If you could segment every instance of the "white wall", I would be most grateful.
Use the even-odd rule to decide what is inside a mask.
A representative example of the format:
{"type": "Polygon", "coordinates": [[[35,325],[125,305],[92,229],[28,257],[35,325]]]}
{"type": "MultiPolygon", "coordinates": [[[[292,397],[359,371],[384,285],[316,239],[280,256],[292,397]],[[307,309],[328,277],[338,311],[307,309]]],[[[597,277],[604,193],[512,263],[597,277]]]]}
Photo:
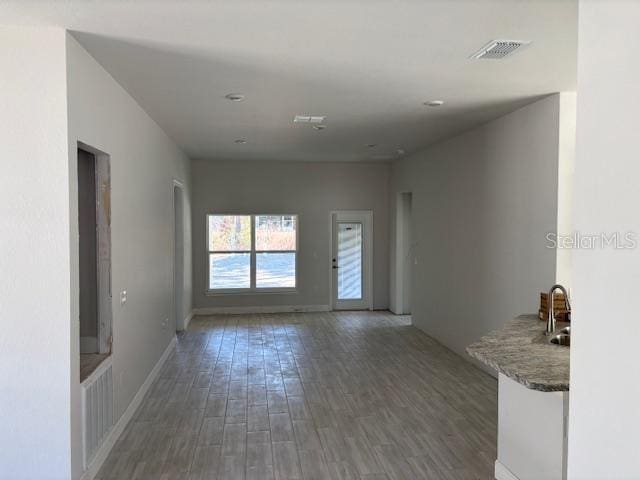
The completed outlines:
{"type": "MultiPolygon", "coordinates": [[[[569,479],[640,479],[639,433],[640,429],[640,363],[638,359],[640,332],[638,293],[640,289],[640,249],[629,250],[599,249],[574,251],[573,325],[571,353],[571,384],[569,434],[569,479]],[[604,332],[620,332],[613,337],[604,332]]],[[[574,220],[576,229],[584,234],[630,232],[640,233],[640,172],[638,132],[640,105],[640,34],[640,2],[614,2],[580,1],[579,13],[577,152],[574,203],[574,220]]]]}
{"type": "MultiPolygon", "coordinates": [[[[575,171],[576,121],[576,114],[577,96],[575,92],[565,92],[559,95],[559,128],[558,151],[558,206],[557,235],[569,235],[573,234],[573,186],[575,171]]],[[[556,281],[565,286],[571,286],[573,269],[572,262],[572,249],[557,249],[556,256],[556,281]]]]}
{"type": "Polygon", "coordinates": [[[395,211],[392,215],[394,228],[390,233],[390,251],[391,263],[394,269],[390,276],[390,295],[389,310],[398,315],[411,314],[411,294],[414,268],[413,241],[411,229],[413,222],[411,215],[412,194],[408,192],[398,192],[390,198],[390,210],[395,211]]]}
{"type": "MultiPolygon", "coordinates": [[[[121,416],[175,334],[173,307],[173,178],[185,184],[184,212],[189,212],[190,164],[185,156],[149,116],[79,44],[73,37],[67,36],[68,75],[68,145],[70,188],[71,235],[72,283],[72,328],[71,332],[72,412],[79,415],[79,400],[77,340],[78,288],[77,281],[78,263],[76,143],[80,141],[111,155],[111,187],[113,323],[113,356],[115,419],[121,416]],[[126,289],[128,300],[124,306],[120,305],[118,293],[126,289]],[[162,321],[169,319],[168,328],[163,328],[162,321]]],[[[191,272],[189,261],[185,269],[185,317],[191,308],[191,272]]],[[[185,217],[185,258],[190,259],[190,219],[188,213],[185,217]]],[[[78,420],[72,427],[74,453],[79,453],[80,425],[78,420]]],[[[74,475],[79,473],[79,456],[74,455],[74,475]]]]}
{"type": "MultiPolygon", "coordinates": [[[[433,146],[393,165],[390,196],[394,203],[398,192],[412,192],[412,239],[418,264],[414,266],[412,289],[412,312],[414,324],[463,356],[465,347],[489,331],[500,327],[508,320],[520,314],[537,312],[540,292],[552,286],[556,275],[556,251],[547,248],[546,234],[557,229],[560,95],[552,95],[484,125],[433,146]]],[[[392,236],[392,277],[395,272],[395,235],[392,236]]],[[[395,232],[395,206],[392,206],[391,227],[395,232]]]]}
{"type": "Polygon", "coordinates": [[[374,238],[373,287],[374,309],[388,308],[388,205],[389,165],[384,163],[370,164],[278,162],[238,162],[198,160],[192,162],[193,190],[192,202],[194,277],[194,307],[275,306],[330,305],[330,252],[329,215],[331,210],[373,210],[374,238]],[[293,213],[299,215],[298,293],[294,294],[274,294],[207,296],[207,263],[205,217],[207,213],[293,213]]]}
{"type": "Polygon", "coordinates": [[[69,202],[65,46],[64,30],[0,27],[0,161],[2,165],[0,182],[0,351],[0,479],[68,479],[70,475],[70,312],[69,202]]]}

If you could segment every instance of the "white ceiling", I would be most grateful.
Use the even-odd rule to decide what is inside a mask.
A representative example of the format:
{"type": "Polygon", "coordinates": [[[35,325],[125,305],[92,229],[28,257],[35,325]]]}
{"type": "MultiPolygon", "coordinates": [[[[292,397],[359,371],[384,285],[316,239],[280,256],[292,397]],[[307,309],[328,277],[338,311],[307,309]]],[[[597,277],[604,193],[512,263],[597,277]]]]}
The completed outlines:
{"type": "Polygon", "coordinates": [[[577,4],[575,0],[489,0],[407,1],[345,0],[249,1],[237,0],[201,2],[65,1],[33,2],[3,2],[0,6],[1,24],[54,25],[67,28],[192,158],[348,161],[397,158],[397,148],[410,152],[494,118],[545,95],[559,91],[576,90],[577,4]],[[471,60],[467,57],[493,38],[533,40],[531,47],[503,60],[471,60]],[[326,115],[327,129],[320,131],[291,122],[295,114],[326,115]],[[233,91],[247,95],[244,102],[232,103],[223,97],[233,91]],[[425,107],[423,101],[442,98],[447,104],[438,108],[425,107]],[[240,138],[248,140],[244,145],[233,142],[240,138]]]}

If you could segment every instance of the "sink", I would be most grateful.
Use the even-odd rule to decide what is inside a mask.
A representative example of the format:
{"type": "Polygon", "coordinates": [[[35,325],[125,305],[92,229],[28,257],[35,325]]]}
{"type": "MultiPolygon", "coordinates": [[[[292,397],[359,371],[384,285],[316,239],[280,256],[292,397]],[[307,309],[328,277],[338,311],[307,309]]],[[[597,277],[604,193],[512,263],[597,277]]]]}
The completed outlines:
{"type": "MultiPolygon", "coordinates": [[[[565,334],[561,333],[561,334],[554,335],[550,340],[550,343],[556,344],[557,345],[570,347],[570,335],[565,333],[565,334]]],[[[571,327],[566,327],[569,328],[571,327]]]]}

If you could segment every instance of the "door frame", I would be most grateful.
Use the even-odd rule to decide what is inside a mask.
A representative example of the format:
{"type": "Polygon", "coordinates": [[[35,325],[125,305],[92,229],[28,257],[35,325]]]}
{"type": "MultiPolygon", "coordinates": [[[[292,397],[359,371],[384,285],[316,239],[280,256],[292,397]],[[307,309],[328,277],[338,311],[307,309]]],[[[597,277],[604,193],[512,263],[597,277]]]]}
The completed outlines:
{"type": "Polygon", "coordinates": [[[412,290],[413,280],[413,263],[411,259],[407,263],[407,257],[413,254],[415,233],[412,228],[411,217],[408,218],[405,199],[409,197],[411,209],[411,216],[413,209],[413,193],[410,191],[402,191],[397,193],[396,199],[395,232],[395,263],[393,271],[394,279],[395,283],[393,291],[393,296],[390,303],[390,310],[397,315],[411,315],[411,307],[406,305],[405,301],[407,290],[409,290],[410,303],[413,302],[412,290]],[[408,226],[410,237],[407,239],[405,235],[408,226]],[[407,275],[409,279],[407,283],[407,275]]]}
{"type": "MultiPolygon", "coordinates": [[[[178,315],[177,306],[177,297],[178,295],[176,281],[176,267],[177,263],[176,250],[177,246],[176,241],[177,226],[176,219],[176,211],[175,192],[177,187],[182,197],[182,203],[181,203],[183,227],[184,227],[185,209],[184,200],[184,183],[174,178],[171,185],[172,211],[172,224],[173,228],[172,243],[172,264],[171,268],[172,272],[172,290],[173,292],[171,306],[172,304],[172,314],[169,318],[173,317],[175,319],[173,323],[174,331],[181,331],[185,329],[186,325],[186,318],[183,317],[183,312],[178,315]]],[[[182,285],[183,289],[181,293],[182,297],[182,305],[184,308],[184,278],[183,279],[182,285]]],[[[182,232],[183,240],[182,244],[184,253],[185,242],[184,244],[184,228],[182,228],[182,232]]],[[[182,262],[183,264],[182,269],[184,277],[185,266],[183,257],[182,262]]]]}
{"type": "MultiPolygon", "coordinates": [[[[76,150],[81,149],[93,155],[95,163],[96,197],[96,231],[97,253],[96,257],[97,269],[97,295],[98,309],[97,313],[98,327],[97,345],[99,354],[111,354],[113,347],[112,262],[113,264],[112,251],[111,218],[112,207],[111,202],[111,170],[110,155],[81,141],[76,141],[76,150]]],[[[76,166],[78,160],[76,152],[76,166]]]]}
{"type": "Polygon", "coordinates": [[[331,259],[333,258],[334,251],[334,215],[340,214],[351,215],[362,215],[366,220],[363,226],[364,235],[363,250],[363,264],[364,294],[366,305],[365,309],[369,310],[373,310],[373,253],[374,249],[373,226],[373,210],[332,210],[329,213],[329,254],[328,262],[329,268],[329,303],[331,310],[336,310],[335,305],[336,301],[334,293],[334,276],[331,259]]]}

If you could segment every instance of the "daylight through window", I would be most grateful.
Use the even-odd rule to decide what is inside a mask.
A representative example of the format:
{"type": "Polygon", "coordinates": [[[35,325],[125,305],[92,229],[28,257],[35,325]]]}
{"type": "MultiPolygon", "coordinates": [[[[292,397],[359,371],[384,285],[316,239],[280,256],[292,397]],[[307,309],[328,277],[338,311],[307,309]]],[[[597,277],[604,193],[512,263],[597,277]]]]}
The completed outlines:
{"type": "Polygon", "coordinates": [[[297,215],[208,215],[207,224],[209,267],[209,290],[222,291],[285,289],[292,289],[296,287],[297,215]]]}

